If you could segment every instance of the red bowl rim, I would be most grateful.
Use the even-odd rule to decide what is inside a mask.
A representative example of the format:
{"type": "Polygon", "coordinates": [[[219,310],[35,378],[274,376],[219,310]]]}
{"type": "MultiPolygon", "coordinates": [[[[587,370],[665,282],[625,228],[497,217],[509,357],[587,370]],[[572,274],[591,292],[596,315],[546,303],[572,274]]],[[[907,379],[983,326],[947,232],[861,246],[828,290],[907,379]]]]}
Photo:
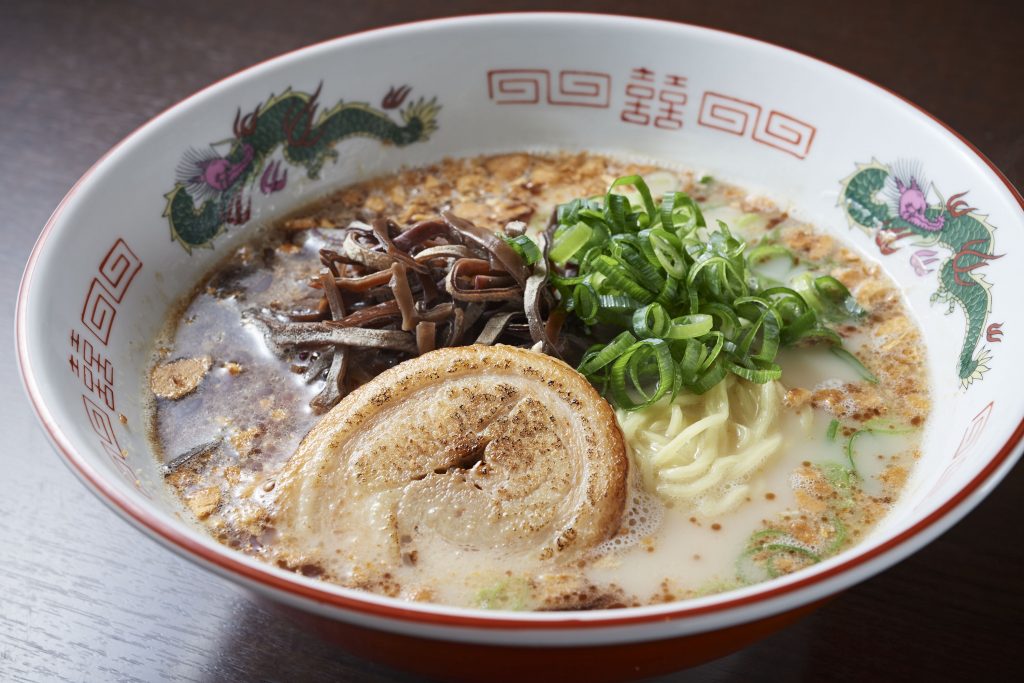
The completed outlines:
{"type": "Polygon", "coordinates": [[[923,519],[883,543],[813,575],[748,595],[706,605],[686,606],[685,602],[677,609],[636,616],[614,616],[619,610],[609,610],[606,618],[582,620],[568,614],[562,619],[539,621],[518,618],[457,615],[431,612],[354,598],[283,578],[266,569],[241,562],[230,549],[214,550],[195,541],[152,514],[103,479],[75,449],[49,415],[40,396],[28,358],[25,322],[25,301],[38,257],[66,204],[100,164],[147,125],[169,111],[183,105],[220,84],[280,58],[353,37],[378,33],[400,28],[462,20],[501,17],[601,17],[689,27],[770,46],[825,65],[886,92],[932,120],[964,144],[993,171],[1024,211],[1024,199],[1003,173],[971,142],[921,107],[889,89],[852,72],[796,50],[729,31],[683,22],[603,13],[567,12],[507,12],[435,18],[380,27],[335,37],[277,55],[222,78],[168,108],[145,123],[110,149],[77,180],[47,221],[31,253],[19,286],[15,328],[18,364],[26,392],[42,426],[67,465],[106,503],[134,524],[157,535],[166,545],[195,561],[212,564],[227,576],[238,575],[250,582],[303,599],[371,616],[429,625],[507,630],[545,630],[575,628],[601,628],[668,621],[722,612],[794,593],[870,562],[937,524],[980,488],[1013,453],[1024,437],[1024,417],[1006,442],[977,475],[946,502],[923,519]]]}

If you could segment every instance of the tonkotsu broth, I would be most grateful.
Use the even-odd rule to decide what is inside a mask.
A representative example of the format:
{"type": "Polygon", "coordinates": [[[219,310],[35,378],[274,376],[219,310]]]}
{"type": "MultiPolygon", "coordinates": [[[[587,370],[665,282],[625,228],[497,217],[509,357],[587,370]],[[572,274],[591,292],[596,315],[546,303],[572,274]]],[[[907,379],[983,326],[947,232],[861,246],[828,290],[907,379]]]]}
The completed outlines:
{"type": "MultiPolygon", "coordinates": [[[[861,540],[897,498],[916,459],[928,403],[923,343],[894,286],[873,264],[787,215],[770,202],[708,177],[585,154],[537,155],[515,154],[445,162],[349,187],[275,225],[266,226],[208,275],[172,316],[154,351],[152,438],[167,467],[166,479],[194,518],[225,544],[307,575],[406,599],[499,609],[578,609],[649,604],[716,592],[809,566],[861,540]],[[737,507],[710,516],[644,489],[639,475],[630,476],[631,495],[620,531],[585,561],[543,575],[527,567],[479,564],[473,552],[445,546],[434,550],[451,556],[449,561],[401,565],[382,580],[369,581],[276,551],[273,525],[275,476],[319,417],[308,405],[324,386],[322,374],[308,382],[302,375],[313,357],[308,351],[280,357],[269,349],[260,331],[243,321],[243,310],[266,307],[277,312],[315,310],[322,293],[307,285],[321,270],[318,250],[339,247],[333,231],[355,221],[390,216],[403,226],[446,210],[495,231],[514,219],[540,231],[555,206],[571,199],[601,194],[617,176],[644,174],[656,196],[667,190],[683,190],[702,203],[709,223],[721,219],[750,242],[767,234],[845,283],[871,315],[860,324],[838,326],[846,344],[881,381],[876,385],[864,381],[855,369],[821,348],[790,348],[779,355],[786,393],[780,419],[782,449],[742,483],[749,487],[737,507]],[[860,479],[841,474],[852,455],[860,479]]],[[[363,364],[349,380],[350,388],[382,371],[392,361],[363,364]]]]}

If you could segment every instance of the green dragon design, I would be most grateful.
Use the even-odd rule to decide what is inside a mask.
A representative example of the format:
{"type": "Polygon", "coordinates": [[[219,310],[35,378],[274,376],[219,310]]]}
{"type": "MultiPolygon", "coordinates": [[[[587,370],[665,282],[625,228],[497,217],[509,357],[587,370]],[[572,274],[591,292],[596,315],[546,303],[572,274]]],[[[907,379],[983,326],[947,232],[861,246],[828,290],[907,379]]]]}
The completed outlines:
{"type": "Polygon", "coordinates": [[[963,199],[967,192],[952,195],[945,203],[929,204],[926,197],[929,187],[918,164],[904,161],[888,166],[874,160],[869,164],[859,165],[856,171],[843,180],[839,202],[852,226],[874,234],[876,243],[884,256],[900,250],[895,244],[899,240],[917,238],[913,245],[919,247],[910,257],[910,262],[919,277],[938,270],[938,288],[930,299],[948,304],[947,315],[959,307],[966,317],[966,332],[957,367],[962,389],[966,389],[989,369],[991,350],[981,345],[983,331],[989,343],[999,342],[1002,332],[998,323],[985,327],[992,305],[992,287],[978,270],[1001,256],[994,253],[994,227],[963,199]],[[949,251],[948,255],[940,255],[936,247],[949,251]]]}
{"type": "MultiPolygon", "coordinates": [[[[281,169],[281,159],[271,159],[278,147],[286,164],[304,168],[308,178],[317,179],[325,163],[338,157],[337,145],[345,139],[359,136],[373,138],[386,145],[404,146],[428,139],[437,128],[437,115],[440,109],[435,99],[421,98],[408,104],[401,112],[401,124],[384,112],[365,103],[339,101],[334,107],[317,112],[322,82],[313,93],[288,90],[279,95],[274,95],[243,116],[239,108],[234,121],[232,138],[211,145],[205,150],[188,150],[179,165],[174,188],[165,195],[166,205],[163,215],[168,219],[172,236],[189,254],[196,247],[212,247],[212,241],[230,225],[244,224],[250,217],[252,193],[257,189],[267,196],[286,187],[288,168],[281,169]]],[[[408,85],[390,89],[382,101],[382,110],[398,109],[412,89],[408,85]]]]}

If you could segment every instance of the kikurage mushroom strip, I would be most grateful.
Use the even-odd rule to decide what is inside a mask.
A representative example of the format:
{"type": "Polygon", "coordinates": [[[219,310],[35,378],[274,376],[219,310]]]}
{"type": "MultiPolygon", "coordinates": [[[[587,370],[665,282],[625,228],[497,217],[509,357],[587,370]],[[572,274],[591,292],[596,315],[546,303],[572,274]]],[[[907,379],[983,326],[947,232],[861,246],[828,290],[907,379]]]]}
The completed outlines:
{"type": "MultiPolygon", "coordinates": [[[[292,365],[309,383],[325,377],[325,389],[309,404],[319,414],[332,408],[349,391],[396,363],[438,348],[476,343],[489,345],[503,343],[520,346],[540,345],[548,352],[558,352],[558,323],[542,318],[552,309],[542,254],[531,240],[520,239],[525,225],[513,223],[502,233],[494,232],[446,211],[437,218],[421,221],[403,229],[392,220],[378,219],[370,225],[356,221],[342,231],[342,250],[320,249],[319,257],[324,269],[308,285],[324,292],[317,306],[283,315],[266,309],[248,311],[245,318],[262,331],[270,348],[279,355],[298,354],[302,363],[292,365]]],[[[293,226],[307,223],[288,222],[293,226]]]]}

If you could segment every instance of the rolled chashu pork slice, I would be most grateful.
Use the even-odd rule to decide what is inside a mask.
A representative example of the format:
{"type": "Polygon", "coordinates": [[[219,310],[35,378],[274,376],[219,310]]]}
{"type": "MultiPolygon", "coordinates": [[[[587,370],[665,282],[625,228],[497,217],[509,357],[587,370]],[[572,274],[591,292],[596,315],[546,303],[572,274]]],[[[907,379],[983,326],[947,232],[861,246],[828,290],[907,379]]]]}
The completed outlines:
{"type": "Polygon", "coordinates": [[[394,595],[410,595],[410,586],[427,587],[428,594],[446,581],[501,574],[560,571],[618,531],[627,494],[627,460],[623,440],[612,409],[583,377],[560,360],[539,353],[501,345],[442,348],[391,368],[344,399],[311,430],[276,479],[276,503],[272,521],[278,558],[292,567],[312,567],[338,582],[394,595]]]}

